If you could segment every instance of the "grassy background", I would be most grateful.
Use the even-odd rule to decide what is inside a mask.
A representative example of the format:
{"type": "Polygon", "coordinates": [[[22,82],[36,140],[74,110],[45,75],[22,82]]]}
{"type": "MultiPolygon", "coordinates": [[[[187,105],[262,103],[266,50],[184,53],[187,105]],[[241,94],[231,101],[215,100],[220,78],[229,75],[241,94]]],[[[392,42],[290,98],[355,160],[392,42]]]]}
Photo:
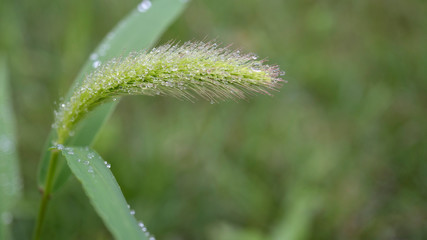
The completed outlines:
{"type": "MultiPolygon", "coordinates": [[[[159,43],[173,39],[183,41],[215,38],[225,44],[233,43],[234,47],[259,54],[287,71],[285,78],[289,81],[275,97],[259,96],[247,102],[212,104],[201,101],[193,104],[162,97],[135,97],[123,99],[94,147],[112,166],[112,170],[138,217],[158,239],[173,240],[186,239],[234,240],[283,239],[425,239],[427,235],[427,47],[427,3],[423,1],[379,1],[249,0],[193,0],[188,9],[166,33],[159,43]]],[[[30,234],[39,198],[36,186],[36,170],[43,144],[53,119],[54,102],[65,94],[86,58],[103,37],[138,1],[1,0],[0,5],[0,52],[8,56],[14,105],[17,120],[20,157],[25,190],[23,200],[18,204],[13,228],[17,239],[27,239],[30,234]]],[[[72,179],[53,198],[45,231],[45,239],[108,239],[112,237],[94,212],[76,179],[72,179]]]]}

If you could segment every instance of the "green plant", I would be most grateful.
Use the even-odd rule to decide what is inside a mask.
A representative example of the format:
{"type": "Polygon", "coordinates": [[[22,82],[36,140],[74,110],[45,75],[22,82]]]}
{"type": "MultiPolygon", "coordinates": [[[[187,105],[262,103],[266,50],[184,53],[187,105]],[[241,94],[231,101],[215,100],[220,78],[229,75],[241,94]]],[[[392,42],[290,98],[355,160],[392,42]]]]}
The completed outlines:
{"type": "MultiPolygon", "coordinates": [[[[216,43],[188,42],[181,45],[170,43],[151,50],[137,50],[124,57],[116,57],[108,51],[123,44],[124,35],[131,36],[130,32],[135,27],[131,24],[142,20],[136,17],[151,8],[151,2],[144,0],[133,14],[121,23],[117,29],[108,35],[106,39],[91,57],[89,62],[81,73],[88,73],[83,81],[77,81],[64,102],[60,103],[59,108],[55,113],[54,130],[48,138],[46,151],[41,164],[39,181],[42,197],[34,235],[34,239],[40,238],[48,202],[52,192],[66,180],[70,170],[81,182],[91,202],[116,239],[155,239],[147,231],[142,222],[137,223],[122,194],[118,185],[109,169],[110,165],[88,146],[99,129],[100,122],[108,117],[119,97],[127,95],[166,95],[192,101],[197,95],[213,103],[227,99],[241,99],[256,93],[269,94],[268,90],[274,90],[280,85],[282,73],[277,66],[264,65],[265,60],[258,60],[255,54],[242,54],[238,51],[233,51],[228,48],[218,47],[216,43]],[[65,157],[67,165],[59,160],[61,152],[65,157]],[[88,136],[86,129],[90,129],[88,136]]],[[[179,13],[182,3],[180,7],[172,8],[174,13],[179,13]]],[[[170,1],[164,0],[164,4],[170,1]]]]}
{"type": "MultiPolygon", "coordinates": [[[[109,184],[116,184],[111,174],[102,164],[103,160],[98,156],[92,160],[97,155],[88,148],[84,149],[78,148],[64,147],[75,127],[84,116],[101,104],[111,100],[116,101],[116,97],[127,95],[168,95],[180,98],[192,99],[196,94],[213,102],[229,98],[243,98],[248,94],[255,92],[268,93],[267,89],[275,89],[281,80],[279,76],[280,72],[276,66],[263,65],[254,54],[241,55],[238,51],[232,51],[225,48],[217,48],[215,43],[192,43],[188,42],[181,46],[169,44],[156,48],[150,51],[132,54],[122,59],[114,59],[99,67],[89,75],[66,102],[60,104],[60,108],[56,113],[56,119],[54,125],[56,132],[56,137],[51,148],[51,153],[36,233],[36,239],[39,234],[57,169],[58,155],[62,151],[74,173],[81,181],[98,212],[107,224],[111,222],[110,227],[117,239],[130,239],[121,233],[132,233],[132,231],[122,231],[127,227],[120,228],[114,231],[120,224],[127,222],[116,217],[119,210],[114,210],[109,216],[103,215],[115,206],[125,205],[119,188],[108,190],[109,184]],[[111,201],[112,195],[117,195],[117,202],[111,201]],[[108,182],[98,181],[96,176],[108,182]],[[75,152],[79,153],[77,158],[73,156],[75,152]]],[[[134,221],[131,217],[127,221],[134,221]]]]}

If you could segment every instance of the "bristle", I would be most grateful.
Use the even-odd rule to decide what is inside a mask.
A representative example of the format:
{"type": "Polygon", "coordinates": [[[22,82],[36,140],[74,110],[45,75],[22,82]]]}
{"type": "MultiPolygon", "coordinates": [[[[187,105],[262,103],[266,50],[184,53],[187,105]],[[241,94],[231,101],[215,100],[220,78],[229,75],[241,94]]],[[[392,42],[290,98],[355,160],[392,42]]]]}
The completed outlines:
{"type": "Polygon", "coordinates": [[[269,90],[276,90],[282,81],[280,75],[285,74],[276,66],[263,65],[264,60],[259,60],[255,54],[243,54],[238,51],[232,51],[228,47],[222,48],[213,42],[206,43],[200,42],[187,42],[181,45],[169,43],[151,50],[132,53],[123,58],[115,58],[104,64],[99,63],[93,66],[96,70],[89,74],[67,102],[62,103],[60,108],[56,113],[56,119],[54,125],[57,129],[59,137],[68,134],[79,120],[89,111],[101,103],[123,95],[166,95],[191,101],[198,96],[211,102],[217,102],[229,99],[241,99],[256,93],[266,94],[270,95],[269,90]]]}

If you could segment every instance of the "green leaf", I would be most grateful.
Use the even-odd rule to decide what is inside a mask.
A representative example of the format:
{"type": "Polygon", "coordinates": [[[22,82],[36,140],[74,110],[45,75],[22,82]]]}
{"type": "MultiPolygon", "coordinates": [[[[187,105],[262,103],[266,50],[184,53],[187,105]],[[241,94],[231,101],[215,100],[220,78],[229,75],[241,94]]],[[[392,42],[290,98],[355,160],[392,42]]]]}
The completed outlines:
{"type": "Polygon", "coordinates": [[[11,236],[8,235],[9,230],[7,225],[12,221],[11,209],[20,196],[21,182],[19,172],[18,157],[16,149],[15,124],[14,115],[12,109],[12,105],[10,93],[10,89],[8,85],[8,81],[6,63],[5,59],[0,55],[0,239],[7,239],[11,236]]]}
{"type": "Polygon", "coordinates": [[[75,148],[66,148],[62,152],[66,159],[66,161],[72,172],[81,183],[86,193],[95,209],[115,238],[119,240],[148,239],[148,232],[144,233],[134,217],[130,212],[128,205],[124,197],[118,184],[106,163],[96,152],[88,148],[77,147],[75,148]]]}
{"type": "MultiPolygon", "coordinates": [[[[140,12],[137,7],[113,29],[105,38],[90,57],[83,67],[67,96],[70,97],[75,88],[83,81],[85,76],[94,70],[94,66],[105,61],[114,57],[124,56],[133,51],[139,51],[151,47],[163,32],[184,9],[187,1],[183,0],[158,0],[152,2],[151,8],[144,12],[140,12]]],[[[118,102],[118,101],[107,103],[91,112],[79,125],[76,130],[74,137],[70,138],[67,144],[78,146],[84,146],[91,145],[94,141],[98,132],[103,124],[114,109],[118,102]]],[[[42,188],[45,182],[50,153],[48,149],[56,138],[53,129],[46,143],[39,170],[38,181],[39,187],[42,188]]],[[[60,167],[62,169],[58,175],[54,189],[58,188],[65,182],[69,175],[68,168],[60,167]]]]}

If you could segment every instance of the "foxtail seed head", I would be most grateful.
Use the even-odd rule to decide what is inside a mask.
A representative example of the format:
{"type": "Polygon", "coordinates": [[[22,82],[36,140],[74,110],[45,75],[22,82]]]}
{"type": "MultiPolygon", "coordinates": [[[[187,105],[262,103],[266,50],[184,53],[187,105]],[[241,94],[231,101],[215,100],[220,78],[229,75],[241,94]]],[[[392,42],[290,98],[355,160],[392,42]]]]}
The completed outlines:
{"type": "Polygon", "coordinates": [[[228,48],[217,47],[217,43],[187,42],[182,45],[168,44],[155,48],[148,52],[144,51],[131,54],[127,57],[114,59],[100,66],[86,78],[73,94],[68,101],[61,104],[59,109],[55,114],[55,121],[54,126],[57,130],[59,143],[64,141],[77,123],[91,110],[102,103],[123,95],[167,95],[192,101],[197,95],[212,102],[215,102],[227,99],[242,99],[255,93],[271,94],[267,91],[277,89],[282,81],[280,75],[285,74],[276,66],[263,65],[264,60],[258,60],[255,54],[242,54],[238,51],[233,51],[228,48]]]}

